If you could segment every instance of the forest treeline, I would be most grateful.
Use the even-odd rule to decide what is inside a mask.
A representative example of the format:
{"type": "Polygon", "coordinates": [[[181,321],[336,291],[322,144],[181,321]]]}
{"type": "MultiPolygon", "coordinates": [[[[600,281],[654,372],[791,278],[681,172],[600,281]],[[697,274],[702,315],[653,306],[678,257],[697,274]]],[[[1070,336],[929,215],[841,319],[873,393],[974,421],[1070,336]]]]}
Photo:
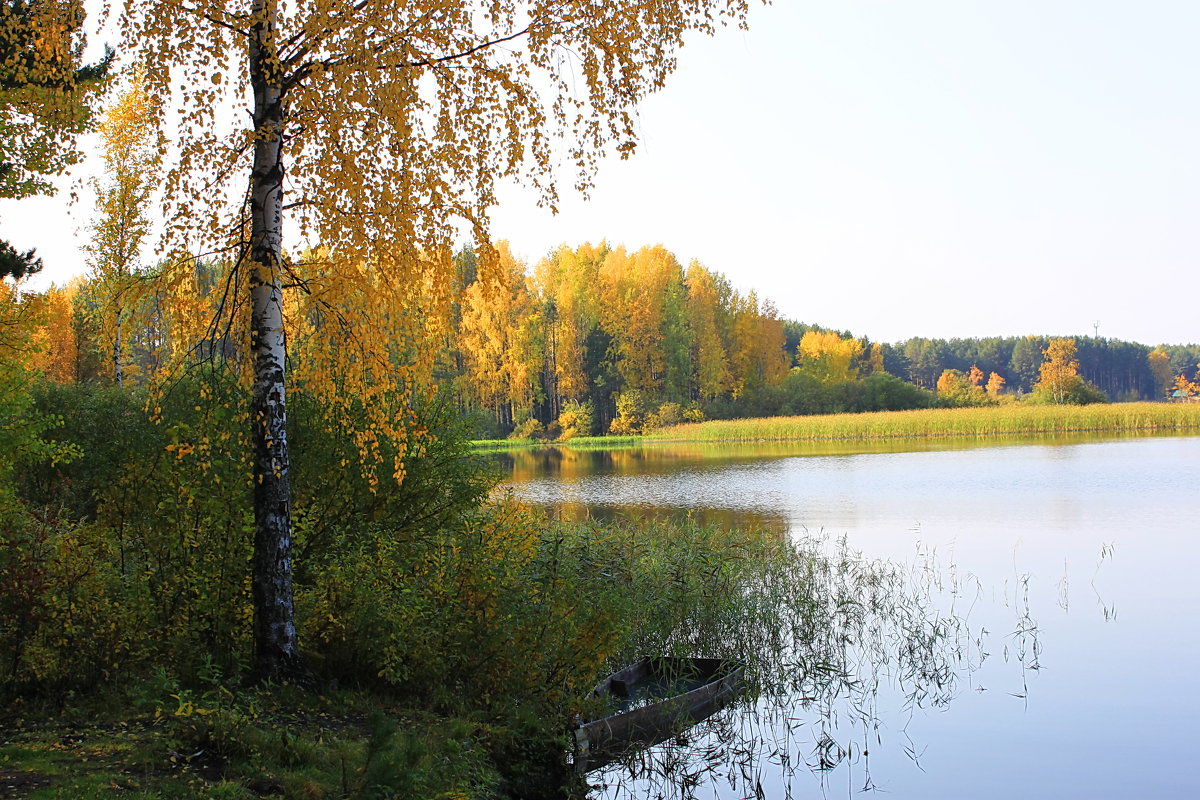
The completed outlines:
{"type": "MultiPolygon", "coordinates": [[[[503,242],[484,256],[467,246],[454,255],[449,300],[428,302],[427,341],[403,344],[433,351],[431,380],[471,418],[480,437],[632,434],[688,420],[904,409],[964,405],[1030,395],[1036,386],[1053,337],[915,338],[894,344],[782,318],[772,300],[735,290],[728,278],[693,261],[686,268],[662,245],[631,250],[603,243],[558,248],[530,267],[514,257],[503,242]]],[[[236,358],[238,338],[230,330],[172,336],[181,314],[164,310],[189,294],[197,321],[216,314],[222,301],[222,264],[197,260],[155,284],[163,265],[132,277],[123,291],[88,277],[30,300],[43,313],[38,363],[44,375],[58,382],[150,380],[182,346],[236,358]]],[[[1109,338],[1073,338],[1078,376],[1096,391],[1087,398],[1121,401],[1164,399],[1176,385],[1177,375],[1196,382],[1200,345],[1148,345],[1109,338]]],[[[289,335],[299,353],[320,325],[293,303],[289,335]]]]}
{"type": "MultiPolygon", "coordinates": [[[[661,245],[632,250],[603,244],[560,247],[528,269],[501,245],[494,277],[479,279],[476,253],[468,248],[456,255],[458,295],[437,378],[442,387],[452,387],[465,408],[475,412],[481,428],[499,435],[629,434],[686,420],[883,410],[963,405],[1028,395],[1036,388],[1054,336],[965,339],[912,339],[896,344],[880,343],[842,331],[782,318],[773,300],[736,291],[727,277],[692,261],[686,268],[661,245]]],[[[1179,374],[1195,380],[1200,345],[1150,346],[1108,338],[1078,337],[1071,357],[1083,384],[1094,390],[1086,400],[1151,400],[1164,398],[1179,374]]]]}

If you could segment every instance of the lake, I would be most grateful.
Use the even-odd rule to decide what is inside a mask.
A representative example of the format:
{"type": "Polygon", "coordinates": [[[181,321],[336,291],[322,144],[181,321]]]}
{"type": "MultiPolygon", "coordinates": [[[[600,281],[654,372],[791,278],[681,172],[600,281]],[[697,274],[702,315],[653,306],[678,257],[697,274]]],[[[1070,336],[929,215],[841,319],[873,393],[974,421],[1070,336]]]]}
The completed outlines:
{"type": "Polygon", "coordinates": [[[519,497],[569,516],[682,515],[818,538],[829,553],[844,544],[869,559],[885,559],[906,573],[932,620],[954,617],[962,624],[949,690],[931,699],[884,665],[865,665],[861,682],[871,685],[868,714],[861,704],[732,709],[681,745],[659,747],[634,763],[589,776],[599,797],[781,797],[850,796],[868,788],[899,798],[1024,797],[1200,797],[1193,766],[1200,732],[1200,692],[1195,677],[1199,651],[1200,575],[1200,436],[1103,439],[1091,437],[1015,440],[737,446],[664,445],[602,452],[555,448],[499,454],[510,476],[504,485],[519,497]]]}

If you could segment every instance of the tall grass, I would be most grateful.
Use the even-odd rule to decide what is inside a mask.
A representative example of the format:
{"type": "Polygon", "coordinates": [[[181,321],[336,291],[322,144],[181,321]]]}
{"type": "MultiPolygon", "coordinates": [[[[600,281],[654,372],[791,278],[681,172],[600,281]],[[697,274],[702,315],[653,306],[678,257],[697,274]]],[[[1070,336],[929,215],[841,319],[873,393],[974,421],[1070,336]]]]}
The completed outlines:
{"type": "Polygon", "coordinates": [[[674,426],[662,430],[650,437],[657,440],[682,441],[868,440],[872,439],[1069,433],[1074,432],[1143,432],[1200,430],[1200,404],[1123,403],[1083,406],[1050,406],[1014,405],[995,407],[920,410],[712,421],[674,426]]]}

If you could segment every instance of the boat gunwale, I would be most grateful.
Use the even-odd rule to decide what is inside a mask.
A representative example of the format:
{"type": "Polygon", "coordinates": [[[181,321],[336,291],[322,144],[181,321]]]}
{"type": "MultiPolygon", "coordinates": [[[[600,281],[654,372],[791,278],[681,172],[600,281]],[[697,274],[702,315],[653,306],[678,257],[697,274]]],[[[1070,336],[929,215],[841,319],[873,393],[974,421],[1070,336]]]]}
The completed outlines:
{"type": "Polygon", "coordinates": [[[731,702],[737,696],[736,687],[744,680],[745,664],[733,659],[693,657],[664,657],[648,656],[609,675],[597,684],[592,694],[597,697],[612,695],[613,681],[634,680],[656,672],[650,668],[655,662],[675,662],[692,666],[701,665],[701,676],[708,676],[704,683],[686,692],[669,695],[645,705],[619,711],[578,724],[574,732],[576,760],[585,762],[594,755],[610,753],[613,745],[619,743],[628,746],[637,742],[645,743],[678,726],[679,722],[707,704],[714,706],[708,713],[692,721],[698,722],[731,702]]]}

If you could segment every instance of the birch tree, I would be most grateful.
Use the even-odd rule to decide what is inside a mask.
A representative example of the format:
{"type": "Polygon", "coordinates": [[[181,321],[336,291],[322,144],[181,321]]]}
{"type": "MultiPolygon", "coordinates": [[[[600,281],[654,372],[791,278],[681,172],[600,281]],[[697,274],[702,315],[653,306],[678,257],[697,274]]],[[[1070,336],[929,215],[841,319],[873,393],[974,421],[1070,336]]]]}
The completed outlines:
{"type": "Polygon", "coordinates": [[[1051,338],[1043,353],[1045,359],[1040,368],[1038,382],[1034,387],[1034,391],[1044,391],[1056,405],[1067,402],[1067,396],[1072,387],[1079,381],[1078,374],[1079,363],[1075,338],[1051,338]]]}
{"type": "Polygon", "coordinates": [[[124,385],[122,324],[132,286],[131,278],[139,264],[140,250],[150,231],[149,205],[157,180],[164,139],[157,131],[156,122],[159,110],[147,92],[144,77],[138,75],[107,112],[99,126],[105,170],[104,178],[95,180],[97,216],[88,248],[89,262],[101,286],[104,306],[103,330],[112,344],[110,353],[114,379],[118,386],[124,385]]]}
{"type": "Polygon", "coordinates": [[[499,268],[488,278],[474,282],[463,292],[460,343],[466,362],[466,374],[475,399],[493,412],[500,427],[511,427],[516,420],[515,411],[529,408],[533,399],[533,380],[536,368],[532,361],[528,322],[535,312],[527,289],[524,265],[513,258],[506,243],[501,241],[495,249],[499,268]]]}
{"type": "Polygon", "coordinates": [[[695,392],[700,399],[709,401],[725,392],[730,380],[726,351],[720,335],[720,316],[723,310],[723,294],[729,294],[731,290],[720,285],[717,278],[696,261],[689,265],[686,275],[688,320],[692,336],[692,358],[695,392]]]}
{"type": "Polygon", "coordinates": [[[402,291],[405,285],[449,281],[451,242],[463,226],[484,243],[499,181],[521,179],[552,209],[557,201],[556,177],[566,164],[577,188],[586,191],[605,152],[628,156],[636,149],[635,105],[663,84],[676,65],[675,54],[689,32],[711,34],[725,24],[743,25],[749,0],[688,0],[618,3],[603,0],[406,0],[124,0],[122,17],[125,40],[144,66],[149,90],[176,113],[178,158],[168,172],[166,214],[174,241],[187,247],[230,251],[249,312],[255,535],[252,579],[257,670],[265,676],[286,677],[304,671],[295,632],[291,578],[291,538],[283,293],[291,275],[284,251],[285,223],[292,242],[318,241],[331,255],[325,282],[361,281],[376,291],[402,291]]]}

